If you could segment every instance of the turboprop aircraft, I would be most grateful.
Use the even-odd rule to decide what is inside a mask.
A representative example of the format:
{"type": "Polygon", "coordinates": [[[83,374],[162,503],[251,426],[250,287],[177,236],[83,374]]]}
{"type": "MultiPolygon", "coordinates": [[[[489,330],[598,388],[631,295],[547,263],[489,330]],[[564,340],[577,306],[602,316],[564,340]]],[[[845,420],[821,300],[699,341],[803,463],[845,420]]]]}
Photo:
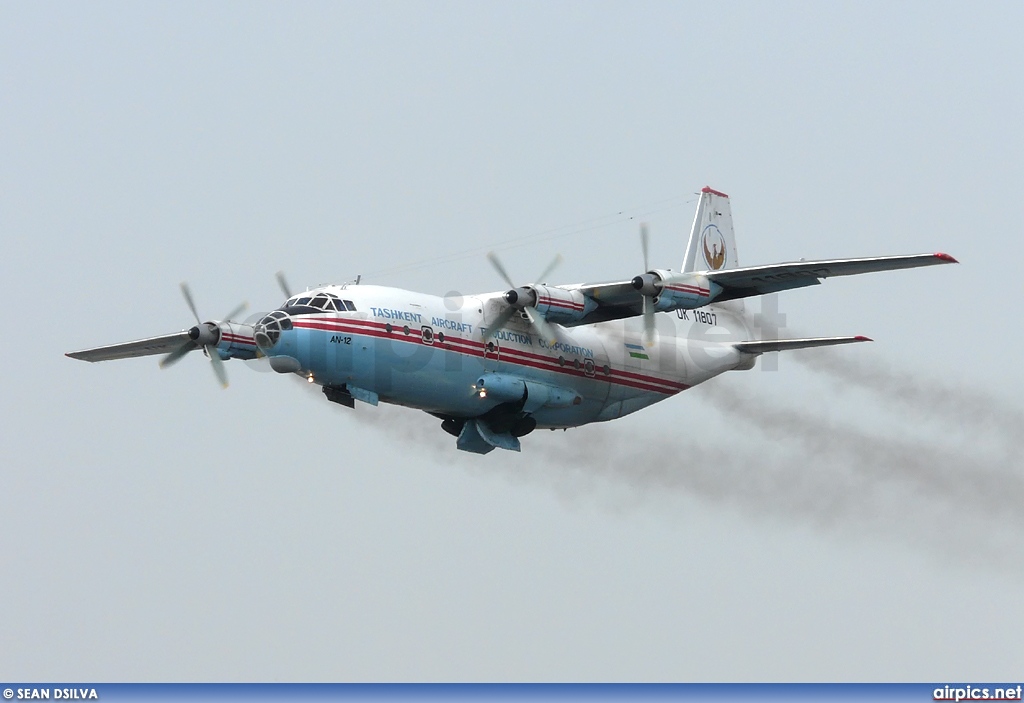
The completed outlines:
{"type": "Polygon", "coordinates": [[[743,299],[816,284],[831,277],[957,262],[945,253],[795,262],[739,267],[729,197],[706,186],[701,192],[683,261],[679,271],[648,268],[648,232],[640,228],[645,271],[630,279],[597,284],[549,285],[545,282],[558,258],[532,284],[516,285],[494,253],[488,258],[510,288],[504,292],[444,297],[357,282],[322,286],[293,295],[281,273],[277,278],[287,298],[281,306],[250,324],[233,321],[240,308],[220,320],[201,321],[187,286],[181,288],[198,324],[178,333],[69,353],[69,357],[91,362],[163,354],[162,367],[170,366],[193,350],[203,350],[223,386],[228,385],[223,361],[266,357],[275,372],[298,375],[322,387],[326,400],[353,408],[356,403],[391,403],[422,410],[441,420],[441,429],[455,436],[457,449],[484,455],[496,448],[521,451],[520,438],[537,429],[563,429],[620,418],[728,371],[750,369],[762,353],[870,341],[866,336],[758,340],[754,335],[756,316],[746,313],[743,299]]]}

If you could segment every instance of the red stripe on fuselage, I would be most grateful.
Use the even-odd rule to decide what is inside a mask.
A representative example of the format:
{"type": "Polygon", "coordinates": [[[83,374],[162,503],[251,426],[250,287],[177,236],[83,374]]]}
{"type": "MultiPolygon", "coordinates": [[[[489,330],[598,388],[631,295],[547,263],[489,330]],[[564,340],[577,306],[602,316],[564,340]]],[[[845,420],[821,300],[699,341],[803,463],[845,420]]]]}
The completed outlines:
{"type": "MultiPolygon", "coordinates": [[[[304,318],[322,323],[327,326],[318,325],[314,328],[329,331],[343,331],[351,333],[363,332],[379,338],[392,338],[409,343],[422,344],[421,335],[405,335],[403,330],[394,328],[390,334],[386,332],[386,323],[364,320],[346,320],[338,318],[304,318]],[[352,323],[365,326],[365,329],[349,330],[339,326],[352,323]]],[[[611,369],[612,376],[605,376],[603,380],[648,390],[672,394],[690,388],[685,384],[619,369],[611,369]]],[[[565,374],[601,380],[598,376],[587,376],[584,370],[561,366],[555,358],[511,347],[500,347],[501,354],[506,360],[509,356],[520,357],[511,361],[537,368],[565,374]]],[[[485,343],[446,335],[443,344],[454,343],[469,347],[471,355],[482,357],[485,343]]]]}
{"type": "MultiPolygon", "coordinates": [[[[577,369],[573,366],[561,366],[555,358],[502,345],[500,349],[500,360],[515,364],[552,372],[616,384],[670,395],[686,390],[689,386],[678,382],[618,369],[610,368],[611,374],[606,376],[596,368],[594,375],[587,375],[584,368],[577,369]]],[[[387,323],[365,320],[350,320],[339,318],[292,318],[295,327],[353,334],[362,334],[378,338],[391,339],[412,344],[440,347],[446,350],[483,358],[486,343],[445,335],[443,343],[435,335],[433,344],[424,343],[421,334],[405,334],[403,329],[392,326],[391,333],[386,330],[387,323]]]]}
{"type": "MultiPolygon", "coordinates": [[[[555,358],[515,348],[501,347],[502,355],[510,354],[519,355],[529,360],[553,365],[553,370],[571,374],[578,370],[560,366],[555,358]]],[[[612,369],[613,373],[638,382],[650,384],[661,384],[670,388],[676,393],[689,387],[684,384],[655,377],[630,372],[618,369],[612,369]]],[[[577,375],[585,375],[581,369],[577,375]]]]}

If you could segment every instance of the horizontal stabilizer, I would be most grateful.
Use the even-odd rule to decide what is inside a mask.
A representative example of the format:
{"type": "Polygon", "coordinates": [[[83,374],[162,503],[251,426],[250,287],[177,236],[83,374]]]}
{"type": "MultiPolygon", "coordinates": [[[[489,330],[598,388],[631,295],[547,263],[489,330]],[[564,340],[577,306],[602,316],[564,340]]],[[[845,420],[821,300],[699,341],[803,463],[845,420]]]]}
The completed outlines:
{"type": "Polygon", "coordinates": [[[739,342],[731,345],[740,352],[755,354],[835,345],[874,341],[864,336],[849,336],[847,337],[831,337],[796,339],[753,341],[739,342]]]}
{"type": "Polygon", "coordinates": [[[160,354],[168,354],[178,349],[191,340],[188,330],[177,333],[79,351],[66,353],[67,357],[92,362],[114,360],[160,354]]]}

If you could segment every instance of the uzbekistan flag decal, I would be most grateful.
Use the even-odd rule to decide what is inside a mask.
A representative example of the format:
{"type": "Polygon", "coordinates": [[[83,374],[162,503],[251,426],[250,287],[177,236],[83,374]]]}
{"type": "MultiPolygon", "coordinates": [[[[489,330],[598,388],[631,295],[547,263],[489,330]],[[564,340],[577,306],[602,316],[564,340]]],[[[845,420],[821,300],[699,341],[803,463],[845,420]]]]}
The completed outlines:
{"type": "Polygon", "coordinates": [[[649,356],[644,352],[644,348],[640,345],[626,343],[625,346],[627,350],[629,357],[638,359],[649,360],[649,356]]]}

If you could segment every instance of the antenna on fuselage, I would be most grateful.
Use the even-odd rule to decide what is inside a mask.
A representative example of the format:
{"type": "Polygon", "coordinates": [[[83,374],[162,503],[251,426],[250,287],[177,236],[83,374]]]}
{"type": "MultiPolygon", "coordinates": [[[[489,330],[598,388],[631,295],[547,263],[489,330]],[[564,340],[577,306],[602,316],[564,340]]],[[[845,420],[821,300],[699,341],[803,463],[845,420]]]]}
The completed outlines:
{"type": "Polygon", "coordinates": [[[356,285],[359,285],[361,281],[361,274],[359,274],[356,279],[355,282],[356,285]]]}

